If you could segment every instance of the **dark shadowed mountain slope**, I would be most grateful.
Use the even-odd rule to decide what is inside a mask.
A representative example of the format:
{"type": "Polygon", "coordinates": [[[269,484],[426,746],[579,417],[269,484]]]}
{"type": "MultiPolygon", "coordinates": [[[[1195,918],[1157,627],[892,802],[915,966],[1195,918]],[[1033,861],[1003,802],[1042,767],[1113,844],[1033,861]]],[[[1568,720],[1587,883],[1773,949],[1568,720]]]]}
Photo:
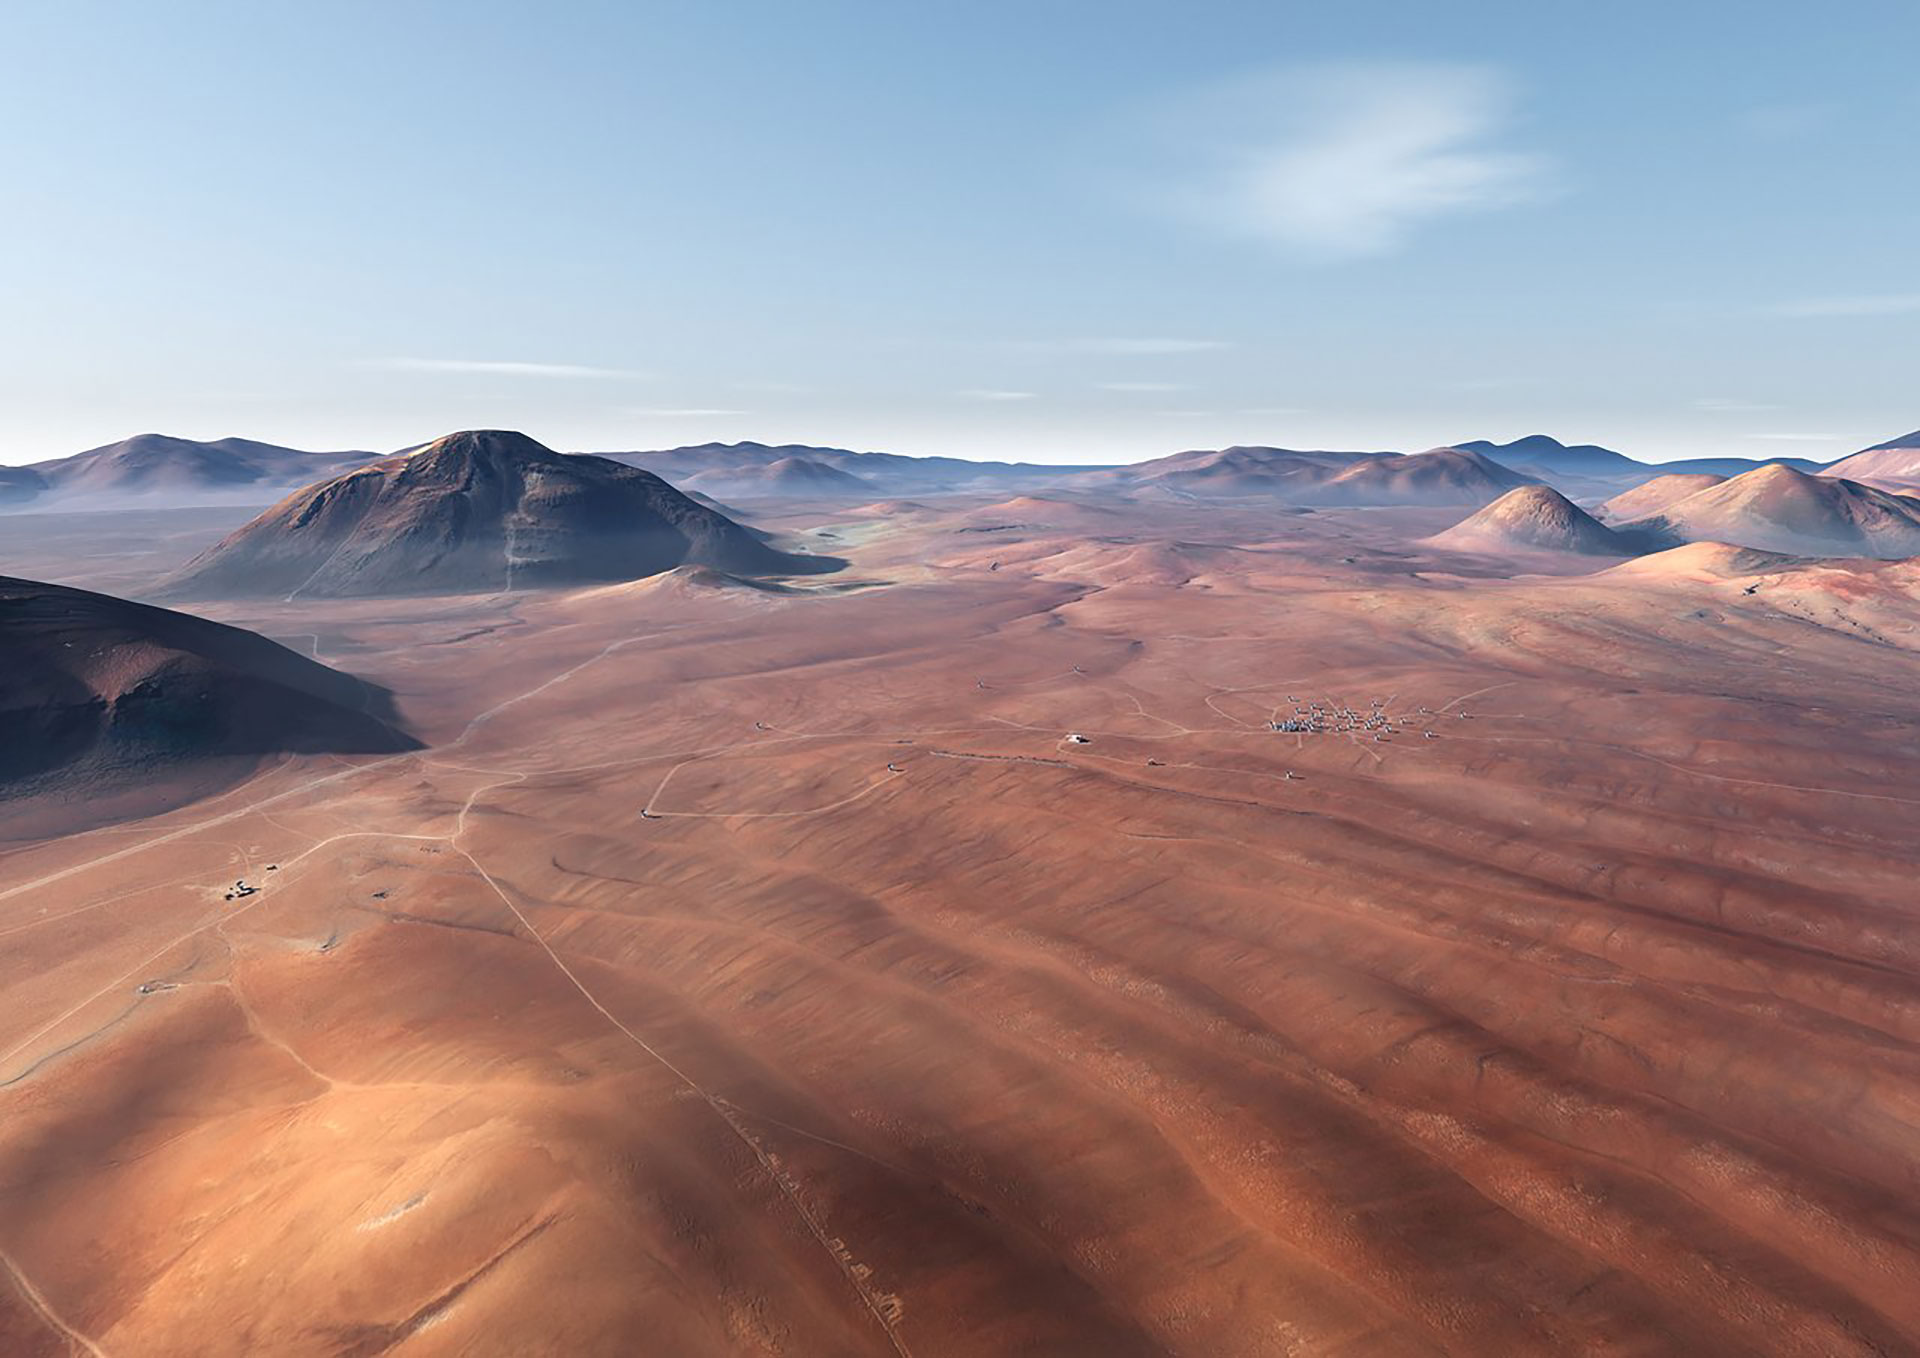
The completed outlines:
{"type": "Polygon", "coordinates": [[[46,481],[34,468],[22,466],[0,466],[0,506],[24,504],[32,501],[46,491],[46,481]]]}
{"type": "Polygon", "coordinates": [[[1633,475],[1644,471],[1644,465],[1618,452],[1595,445],[1566,445],[1547,435],[1533,434],[1500,445],[1484,439],[1451,444],[1452,448],[1479,453],[1502,465],[1514,468],[1535,468],[1548,472],[1598,478],[1614,478],[1633,475]]]}
{"type": "Polygon", "coordinates": [[[395,727],[390,696],[385,691],[296,654],[257,634],[194,616],[57,585],[0,577],[0,764],[0,797],[82,782],[109,790],[125,776],[200,760],[284,753],[378,753],[417,748],[417,743],[395,727]]]}
{"type": "Polygon", "coordinates": [[[694,501],[649,472],[598,457],[558,454],[518,432],[471,431],[445,436],[410,455],[387,458],[290,496],[191,562],[164,586],[174,595],[310,595],[345,596],[467,592],[607,582],[645,577],[687,563],[742,575],[814,573],[838,567],[836,559],[781,553],[725,516],[694,501]]]}

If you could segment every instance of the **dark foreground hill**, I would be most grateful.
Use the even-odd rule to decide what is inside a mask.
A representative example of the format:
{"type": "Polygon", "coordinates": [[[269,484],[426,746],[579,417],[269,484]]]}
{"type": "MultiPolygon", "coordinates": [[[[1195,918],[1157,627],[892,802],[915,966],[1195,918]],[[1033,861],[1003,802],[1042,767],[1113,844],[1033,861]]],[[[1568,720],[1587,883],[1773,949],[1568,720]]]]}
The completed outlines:
{"type": "Polygon", "coordinates": [[[747,576],[810,574],[838,568],[836,559],[783,553],[717,511],[693,500],[651,473],[603,458],[556,453],[521,433],[471,430],[446,436],[409,455],[387,458],[290,496],[199,556],[163,585],[175,596],[319,595],[336,597],[469,592],[610,582],[645,577],[689,563],[747,576]]]}
{"type": "Polygon", "coordinates": [[[294,753],[385,753],[419,747],[396,724],[388,692],[301,656],[255,633],[182,613],[52,584],[0,577],[0,774],[0,798],[79,788],[105,796],[130,781],[205,761],[294,753]]]}

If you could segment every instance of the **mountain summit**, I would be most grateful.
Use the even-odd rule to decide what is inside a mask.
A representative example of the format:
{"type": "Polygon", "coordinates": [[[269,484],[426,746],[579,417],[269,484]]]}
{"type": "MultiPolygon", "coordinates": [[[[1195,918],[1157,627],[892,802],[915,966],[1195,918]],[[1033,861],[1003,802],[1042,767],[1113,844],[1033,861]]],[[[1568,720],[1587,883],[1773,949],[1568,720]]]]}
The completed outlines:
{"type": "Polygon", "coordinates": [[[1435,545],[1469,551],[1548,551],[1595,555],[1630,555],[1637,549],[1633,541],[1601,524],[1557,491],[1545,485],[1529,485],[1516,488],[1448,530],[1428,540],[1435,545]]]}
{"type": "Polygon", "coordinates": [[[467,592],[618,581],[652,575],[683,564],[705,565],[740,576],[815,573],[838,567],[832,558],[789,555],[773,549],[729,518],[694,501],[651,473],[600,457],[561,455],[519,432],[484,430],[450,434],[406,455],[387,458],[291,495],[195,559],[166,584],[179,595],[308,594],[342,596],[467,592]]]}
{"type": "Polygon", "coordinates": [[[1825,475],[1847,479],[1895,482],[1897,489],[1920,481],[1920,431],[1915,431],[1855,453],[1830,465],[1825,471],[1825,475]]]}
{"type": "Polygon", "coordinates": [[[1852,556],[1899,558],[1920,555],[1920,501],[1888,493],[1840,477],[1811,475],[1782,465],[1769,465],[1716,484],[1668,504],[1650,516],[1622,525],[1625,530],[1643,532],[1662,545],[1712,540],[1750,548],[1808,556],[1852,556]]]}
{"type": "Polygon", "coordinates": [[[1533,468],[1555,473],[1601,477],[1616,477],[1641,471],[1641,464],[1619,452],[1596,445],[1566,445],[1548,435],[1534,433],[1501,445],[1484,439],[1455,443],[1451,447],[1478,453],[1505,466],[1522,469],[1533,468]]]}
{"type": "Polygon", "coordinates": [[[1535,483],[1535,477],[1510,469],[1474,450],[1440,448],[1421,453],[1366,459],[1353,464],[1299,496],[1298,503],[1317,505],[1487,505],[1517,486],[1535,483]]]}

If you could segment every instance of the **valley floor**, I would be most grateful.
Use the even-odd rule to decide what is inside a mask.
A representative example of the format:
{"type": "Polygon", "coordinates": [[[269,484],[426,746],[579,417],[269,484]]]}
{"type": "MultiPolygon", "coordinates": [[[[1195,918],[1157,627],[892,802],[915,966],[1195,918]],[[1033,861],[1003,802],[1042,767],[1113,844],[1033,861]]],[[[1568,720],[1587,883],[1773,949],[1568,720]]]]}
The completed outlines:
{"type": "Polygon", "coordinates": [[[1751,590],[1701,574],[1522,575],[1401,547],[1444,523],[1393,512],[1262,513],[1041,501],[780,523],[854,565],[788,594],[684,575],[573,593],[209,608],[394,690],[428,749],[384,758],[288,760],[166,815],[8,849],[0,875],[0,1353],[35,1354],[501,1354],[1882,1355],[1920,1352],[1920,590],[1885,570],[1841,589],[1774,576],[1751,590]],[[1330,730],[1273,730],[1319,704],[1330,730]]]}

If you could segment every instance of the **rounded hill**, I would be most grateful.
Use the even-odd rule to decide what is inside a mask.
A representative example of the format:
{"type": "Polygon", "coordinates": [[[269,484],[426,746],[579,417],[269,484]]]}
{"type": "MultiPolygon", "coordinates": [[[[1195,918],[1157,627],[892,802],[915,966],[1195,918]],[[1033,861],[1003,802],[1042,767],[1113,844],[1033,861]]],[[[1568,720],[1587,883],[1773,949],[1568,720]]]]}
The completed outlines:
{"type": "Polygon", "coordinates": [[[388,458],[293,494],[200,555],[166,583],[175,595],[318,595],[335,597],[474,592],[612,582],[649,576],[685,564],[705,565],[737,575],[814,574],[839,567],[837,559],[779,552],[720,512],[697,502],[650,472],[600,457],[560,454],[515,431],[468,431],[445,436],[408,455],[388,458]]]}

